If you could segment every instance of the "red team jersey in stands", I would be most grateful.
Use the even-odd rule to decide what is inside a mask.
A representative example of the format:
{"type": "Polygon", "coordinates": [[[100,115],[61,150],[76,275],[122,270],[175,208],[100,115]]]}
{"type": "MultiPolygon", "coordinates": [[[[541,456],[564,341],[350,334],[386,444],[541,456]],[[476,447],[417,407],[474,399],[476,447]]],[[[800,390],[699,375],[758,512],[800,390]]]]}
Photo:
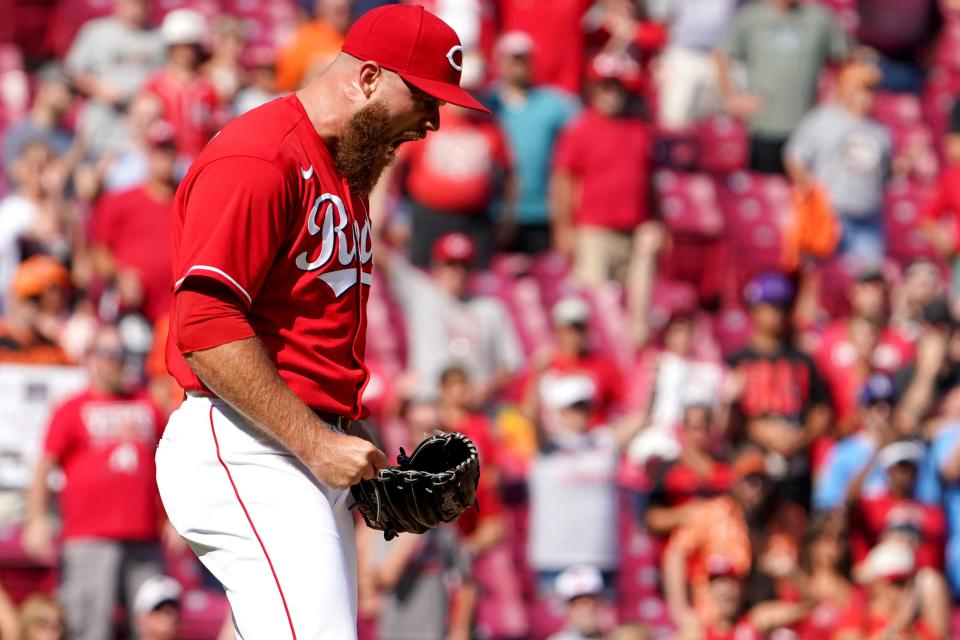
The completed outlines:
{"type": "MultiPolygon", "coordinates": [[[[351,194],[346,181],[335,174],[334,161],[297,98],[292,95],[273,101],[232,121],[204,148],[179,187],[174,205],[174,289],[192,277],[212,278],[229,288],[247,308],[247,320],[266,348],[282,379],[306,404],[316,409],[355,418],[364,416],[360,398],[369,374],[364,362],[367,302],[372,275],[372,239],[366,201],[351,194]]],[[[166,355],[170,372],[185,390],[202,390],[202,386],[177,349],[176,322],[172,322],[166,355]]],[[[175,296],[172,315],[178,311],[175,296]]]]}
{"type": "Polygon", "coordinates": [[[158,535],[160,518],[159,503],[155,482],[155,453],[164,422],[159,410],[144,394],[101,396],[88,391],[70,399],[58,407],[52,415],[44,443],[44,452],[56,461],[66,475],[66,485],[60,496],[64,539],[92,538],[135,541],[153,541],[158,535]]]}

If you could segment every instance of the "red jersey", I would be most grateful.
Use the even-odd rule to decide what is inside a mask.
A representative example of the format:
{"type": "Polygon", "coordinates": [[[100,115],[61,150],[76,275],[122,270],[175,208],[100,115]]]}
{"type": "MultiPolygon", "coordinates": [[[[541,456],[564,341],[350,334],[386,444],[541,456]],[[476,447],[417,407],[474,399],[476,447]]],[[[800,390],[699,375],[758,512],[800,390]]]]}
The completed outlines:
{"type": "Polygon", "coordinates": [[[653,139],[650,126],[637,117],[606,117],[591,109],[587,109],[565,129],[558,140],[555,161],[556,168],[572,175],[579,183],[578,200],[575,204],[573,219],[575,226],[586,225],[621,231],[631,231],[642,222],[652,217],[650,195],[653,139]]]}
{"type": "Polygon", "coordinates": [[[903,632],[891,636],[887,631],[892,622],[892,614],[871,610],[865,597],[855,599],[844,613],[838,623],[833,637],[854,632],[861,635],[857,636],[866,640],[933,640],[939,637],[922,619],[917,619],[903,632]]]}
{"type": "Polygon", "coordinates": [[[423,140],[410,144],[404,156],[409,167],[407,175],[406,187],[411,197],[419,203],[436,210],[467,214],[484,214],[493,201],[498,174],[509,170],[511,162],[505,137],[495,122],[482,116],[462,115],[459,107],[442,109],[443,127],[423,140]]]}
{"type": "MultiPolygon", "coordinates": [[[[366,201],[350,193],[346,180],[336,174],[333,159],[310,122],[297,96],[292,95],[272,101],[233,120],[206,146],[181,183],[174,202],[173,260],[176,292],[188,278],[212,278],[230,289],[247,308],[247,318],[285,383],[311,408],[354,418],[364,417],[360,398],[369,376],[364,360],[367,322],[366,307],[372,275],[372,241],[366,201]]],[[[169,371],[186,391],[204,389],[177,349],[176,322],[172,322],[166,351],[169,371]]],[[[175,296],[171,314],[175,317],[179,305],[175,296]]]]}
{"type": "Polygon", "coordinates": [[[129,190],[104,196],[98,204],[93,217],[92,234],[94,242],[105,245],[120,267],[132,269],[138,273],[144,292],[143,313],[149,320],[155,321],[169,310],[170,300],[171,259],[169,252],[156,250],[156,246],[169,246],[171,241],[172,198],[158,198],[141,186],[129,190]]]}
{"type": "Polygon", "coordinates": [[[162,118],[170,123],[176,131],[175,138],[178,151],[192,158],[197,155],[223,121],[219,98],[213,84],[205,78],[197,77],[184,83],[177,79],[167,71],[160,71],[152,76],[147,82],[145,90],[156,95],[162,104],[162,118]]]}
{"type": "Polygon", "coordinates": [[[744,617],[731,628],[727,631],[719,631],[711,626],[706,629],[705,640],[761,640],[762,636],[759,630],[750,622],[748,618],[744,617]]]}
{"type": "MultiPolygon", "coordinates": [[[[548,372],[562,376],[567,375],[582,374],[590,377],[594,384],[596,393],[591,409],[590,423],[595,425],[607,423],[611,414],[620,404],[624,397],[624,389],[623,376],[620,368],[614,360],[601,353],[589,352],[577,357],[570,357],[559,353],[554,356],[547,368],[548,372]]],[[[532,373],[528,372],[522,384],[517,389],[525,390],[531,385],[536,383],[536,378],[532,373]]]]}
{"type": "Polygon", "coordinates": [[[64,539],[95,538],[115,540],[150,541],[157,539],[160,519],[159,502],[155,481],[155,452],[162,430],[163,418],[156,406],[142,393],[125,396],[103,396],[87,391],[66,401],[54,411],[45,437],[44,452],[58,462],[66,477],[66,485],[60,496],[64,539]]]}

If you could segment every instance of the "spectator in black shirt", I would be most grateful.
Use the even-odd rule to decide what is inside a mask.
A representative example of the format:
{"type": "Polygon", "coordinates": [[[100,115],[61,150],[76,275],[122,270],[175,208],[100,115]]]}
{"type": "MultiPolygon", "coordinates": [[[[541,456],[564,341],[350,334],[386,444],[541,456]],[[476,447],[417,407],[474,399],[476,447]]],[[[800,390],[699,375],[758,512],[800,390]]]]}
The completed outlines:
{"type": "Polygon", "coordinates": [[[748,346],[731,359],[732,378],[736,396],[732,418],[742,437],[759,445],[767,454],[771,473],[785,497],[805,506],[809,503],[809,474],[808,455],[810,445],[826,433],[830,420],[829,397],[812,359],[795,349],[790,341],[788,315],[795,291],[790,281],[780,273],[769,272],[760,274],[751,280],[744,291],[752,323],[752,331],[748,346]]]}

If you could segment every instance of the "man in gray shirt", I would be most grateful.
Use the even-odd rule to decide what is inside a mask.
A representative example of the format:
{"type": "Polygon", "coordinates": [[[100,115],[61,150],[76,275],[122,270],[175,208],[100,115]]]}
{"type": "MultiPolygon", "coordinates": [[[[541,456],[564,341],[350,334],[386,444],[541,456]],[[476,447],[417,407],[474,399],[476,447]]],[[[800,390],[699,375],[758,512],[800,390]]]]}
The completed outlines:
{"type": "Polygon", "coordinates": [[[820,72],[828,62],[840,62],[847,56],[848,42],[828,10],[815,3],[801,3],[797,0],[758,0],[742,7],[735,16],[731,30],[716,56],[721,94],[729,111],[747,122],[751,138],[750,165],[752,170],[765,173],[783,173],[782,150],[785,141],[804,115],[815,103],[820,72]],[[739,61],[745,67],[747,91],[737,91],[731,78],[730,60],[739,61]]]}
{"type": "Polygon", "coordinates": [[[65,65],[76,87],[89,98],[80,117],[78,131],[88,143],[90,152],[96,156],[117,146],[123,139],[123,112],[125,107],[139,90],[150,74],[163,64],[165,57],[164,45],[158,33],[146,27],[146,0],[114,0],[113,15],[88,21],[79,31],[66,57],[65,65]]]}
{"type": "Polygon", "coordinates": [[[879,69],[866,63],[851,63],[844,68],[839,77],[837,102],[817,107],[803,119],[788,141],[785,152],[786,168],[797,189],[802,192],[818,184],[825,189],[833,209],[842,225],[843,233],[839,250],[841,254],[866,266],[876,266],[884,256],[884,240],[882,220],[885,183],[891,172],[892,138],[886,127],[870,117],[877,87],[881,79],[879,69]]]}

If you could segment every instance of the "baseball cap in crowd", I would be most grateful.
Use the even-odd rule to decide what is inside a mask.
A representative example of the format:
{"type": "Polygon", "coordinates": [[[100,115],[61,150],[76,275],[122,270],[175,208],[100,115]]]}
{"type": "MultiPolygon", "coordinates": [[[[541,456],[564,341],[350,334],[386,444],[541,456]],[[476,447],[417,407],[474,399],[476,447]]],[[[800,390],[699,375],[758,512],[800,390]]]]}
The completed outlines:
{"type": "Polygon", "coordinates": [[[642,81],[641,69],[634,59],[626,55],[604,53],[596,56],[587,63],[585,76],[588,82],[594,83],[612,80],[617,82],[629,90],[638,90],[642,81]]]}
{"type": "Polygon", "coordinates": [[[860,575],[861,582],[872,582],[882,580],[896,580],[909,578],[913,574],[916,564],[915,552],[907,543],[897,540],[887,540],[877,545],[871,549],[863,563],[860,575]]]}
{"type": "Polygon", "coordinates": [[[473,262],[476,252],[475,244],[471,238],[462,232],[449,232],[439,237],[432,246],[431,257],[435,262],[444,263],[453,263],[469,265],[473,262]]]}
{"type": "Polygon", "coordinates": [[[541,382],[541,397],[545,405],[551,409],[563,409],[572,407],[578,404],[589,403],[594,399],[596,392],[595,384],[590,377],[583,375],[565,375],[563,376],[546,376],[541,382]]]}
{"type": "Polygon", "coordinates": [[[578,296],[566,296],[559,301],[552,307],[551,314],[551,318],[555,326],[581,326],[586,324],[589,320],[591,312],[589,304],[582,298],[578,296]]]}
{"type": "Polygon", "coordinates": [[[888,469],[900,463],[910,463],[917,466],[925,456],[925,451],[923,446],[916,441],[908,440],[903,440],[885,446],[878,454],[878,462],[884,469],[888,469]]]}
{"type": "Polygon", "coordinates": [[[566,601],[585,596],[597,596],[602,594],[604,586],[601,572],[596,567],[589,565],[576,565],[566,569],[558,575],[555,581],[555,591],[566,601]]]}
{"type": "Polygon", "coordinates": [[[207,33],[207,26],[206,21],[202,14],[195,10],[186,8],[172,10],[165,16],[161,24],[160,33],[163,43],[169,46],[189,44],[190,45],[201,45],[206,41],[207,33]]]}
{"type": "Polygon", "coordinates": [[[385,5],[364,13],[351,27],[345,36],[341,51],[363,60],[374,60],[383,67],[396,73],[403,79],[436,99],[456,105],[488,113],[488,109],[466,91],[460,87],[461,73],[463,69],[463,48],[455,31],[439,18],[418,5],[385,5]]]}
{"type": "Polygon", "coordinates": [[[860,392],[859,397],[859,401],[862,406],[870,406],[880,403],[892,403],[894,396],[894,387],[893,382],[890,377],[882,373],[874,373],[867,379],[860,392]]]}
{"type": "Polygon", "coordinates": [[[24,299],[42,295],[48,287],[54,286],[69,287],[70,283],[70,275],[68,270],[61,264],[53,258],[45,255],[36,255],[29,258],[19,265],[14,275],[11,288],[11,293],[15,298],[24,299]]]}
{"type": "Polygon", "coordinates": [[[707,573],[710,578],[723,577],[738,578],[742,577],[743,572],[729,557],[721,555],[711,555],[706,558],[705,562],[705,566],[707,573]]]}
{"type": "Polygon", "coordinates": [[[744,290],[744,297],[748,305],[769,304],[777,306],[787,306],[792,302],[794,294],[794,288],[791,282],[784,274],[777,272],[766,272],[757,275],[749,281],[744,290]]]}
{"type": "Polygon", "coordinates": [[[504,33],[497,41],[495,48],[496,55],[515,56],[522,56],[532,54],[534,47],[534,42],[532,38],[528,33],[517,30],[504,33]]]}
{"type": "Polygon", "coordinates": [[[176,130],[170,122],[163,120],[155,120],[148,125],[145,132],[145,138],[148,144],[152,147],[170,147],[175,146],[176,130]]]}
{"type": "Polygon", "coordinates": [[[164,575],[157,575],[146,580],[139,588],[134,599],[133,608],[136,614],[145,614],[155,610],[165,604],[170,603],[178,604],[182,593],[182,589],[179,583],[172,578],[164,575]]]}

